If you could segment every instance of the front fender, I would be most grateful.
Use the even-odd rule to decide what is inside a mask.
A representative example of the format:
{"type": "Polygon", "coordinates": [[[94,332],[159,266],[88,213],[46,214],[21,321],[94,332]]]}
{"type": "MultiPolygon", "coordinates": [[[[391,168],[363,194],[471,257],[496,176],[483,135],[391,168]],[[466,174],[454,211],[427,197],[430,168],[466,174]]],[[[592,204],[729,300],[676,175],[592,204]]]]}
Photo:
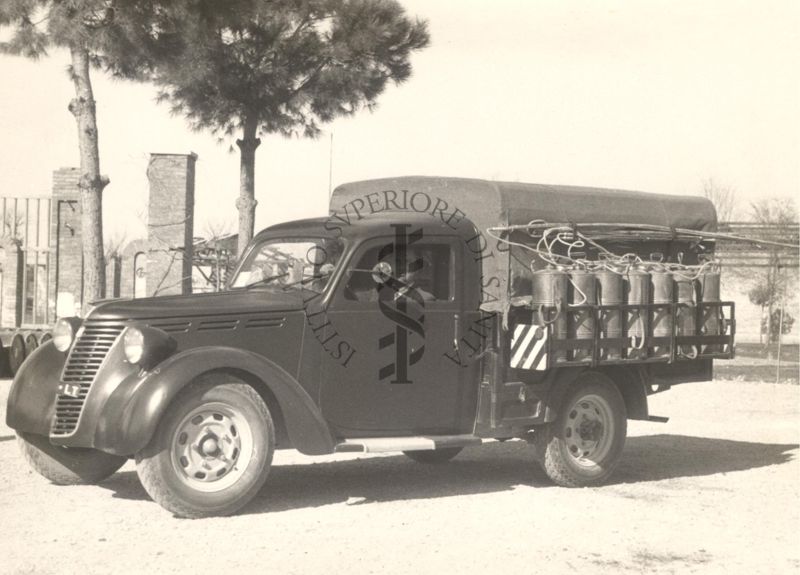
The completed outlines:
{"type": "Polygon", "coordinates": [[[288,435],[293,447],[308,455],[333,453],[334,442],[327,424],[311,397],[291,375],[273,362],[253,352],[232,348],[214,346],[194,348],[170,357],[143,377],[129,377],[122,382],[107,400],[98,420],[93,444],[96,448],[122,455],[131,455],[147,445],[167,407],[182,389],[201,375],[212,371],[232,371],[248,375],[264,384],[274,396],[280,406],[288,435]]]}
{"type": "Polygon", "coordinates": [[[6,423],[11,429],[48,436],[55,411],[55,401],[61,374],[67,356],[55,348],[51,340],[39,346],[23,363],[14,378],[7,401],[6,423]]]}

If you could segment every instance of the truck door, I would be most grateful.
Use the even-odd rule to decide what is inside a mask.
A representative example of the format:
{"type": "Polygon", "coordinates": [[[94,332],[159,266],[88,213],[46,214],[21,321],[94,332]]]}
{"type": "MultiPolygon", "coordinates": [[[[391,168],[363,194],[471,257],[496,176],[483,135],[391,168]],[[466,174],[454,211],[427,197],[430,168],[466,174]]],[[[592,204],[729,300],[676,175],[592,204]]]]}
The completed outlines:
{"type": "Polygon", "coordinates": [[[474,413],[474,407],[465,406],[474,396],[463,384],[473,371],[446,357],[453,354],[454,338],[463,331],[464,243],[447,236],[429,236],[414,239],[406,246],[394,236],[366,240],[354,253],[330,300],[325,323],[325,340],[345,342],[355,351],[345,362],[329,353],[325,354],[320,402],[324,416],[342,437],[357,437],[454,433],[472,428],[463,413],[474,413]],[[369,273],[380,263],[385,273],[369,273]]]}

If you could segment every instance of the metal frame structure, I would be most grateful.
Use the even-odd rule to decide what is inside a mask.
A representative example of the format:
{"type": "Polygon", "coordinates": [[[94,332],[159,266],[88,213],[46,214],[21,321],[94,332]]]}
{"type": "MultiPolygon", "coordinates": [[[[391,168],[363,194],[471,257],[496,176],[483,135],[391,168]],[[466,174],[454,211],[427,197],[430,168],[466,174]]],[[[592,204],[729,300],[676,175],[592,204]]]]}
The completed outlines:
{"type": "MultiPolygon", "coordinates": [[[[21,290],[16,296],[18,304],[20,325],[32,328],[49,328],[53,320],[51,300],[52,292],[51,280],[53,271],[51,267],[53,250],[51,234],[53,199],[49,197],[3,197],[0,203],[0,216],[2,220],[4,237],[17,242],[22,253],[21,290]],[[43,285],[41,281],[41,273],[45,273],[43,285]]],[[[18,325],[6,327],[19,327],[18,325]]]]}
{"type": "Polygon", "coordinates": [[[546,323],[553,323],[560,312],[566,314],[568,322],[578,314],[588,311],[593,314],[595,328],[591,337],[583,339],[572,336],[557,336],[551,332],[547,342],[547,368],[574,366],[587,366],[654,363],[673,363],[684,360],[689,361],[700,359],[733,359],[735,351],[733,344],[736,330],[735,302],[701,302],[691,305],[680,303],[593,305],[570,306],[567,310],[549,306],[544,308],[546,323]],[[670,335],[658,337],[645,330],[642,348],[645,352],[645,357],[628,358],[626,351],[629,347],[629,337],[602,337],[601,330],[596,327],[602,325],[603,312],[614,311],[619,313],[622,334],[626,334],[631,326],[627,325],[628,312],[636,312],[648,318],[648,325],[652,326],[654,315],[661,311],[668,311],[672,318],[670,335]],[[677,318],[681,310],[687,310],[695,314],[693,334],[681,334],[677,318]],[[703,319],[709,311],[715,311],[719,316],[720,334],[703,334],[703,319]],[[556,359],[557,352],[573,352],[577,350],[589,351],[585,359],[556,359]],[[698,347],[697,356],[690,358],[682,358],[678,350],[686,346],[698,347]],[[615,359],[602,359],[604,349],[620,351],[620,357],[615,359]],[[656,347],[666,349],[666,353],[656,355],[652,352],[656,347]]]}

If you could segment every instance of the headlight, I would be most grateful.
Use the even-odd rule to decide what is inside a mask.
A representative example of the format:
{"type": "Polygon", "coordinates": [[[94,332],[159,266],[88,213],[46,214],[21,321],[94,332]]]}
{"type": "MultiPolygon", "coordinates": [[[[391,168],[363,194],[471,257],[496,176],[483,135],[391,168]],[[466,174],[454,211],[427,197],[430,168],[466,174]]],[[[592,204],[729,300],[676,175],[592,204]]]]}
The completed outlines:
{"type": "Polygon", "coordinates": [[[138,364],[142,359],[144,355],[144,336],[141,330],[135,327],[131,327],[126,330],[123,341],[124,352],[128,361],[133,364],[138,364]]]}
{"type": "Polygon", "coordinates": [[[151,368],[170,355],[177,347],[176,342],[166,333],[159,329],[144,326],[140,327],[131,326],[126,329],[123,336],[123,350],[128,362],[137,365],[146,370],[151,368]]]}
{"type": "Polygon", "coordinates": [[[58,320],[53,330],[53,341],[55,348],[62,352],[67,352],[74,341],[76,331],[80,325],[80,318],[63,318],[58,320]]]}

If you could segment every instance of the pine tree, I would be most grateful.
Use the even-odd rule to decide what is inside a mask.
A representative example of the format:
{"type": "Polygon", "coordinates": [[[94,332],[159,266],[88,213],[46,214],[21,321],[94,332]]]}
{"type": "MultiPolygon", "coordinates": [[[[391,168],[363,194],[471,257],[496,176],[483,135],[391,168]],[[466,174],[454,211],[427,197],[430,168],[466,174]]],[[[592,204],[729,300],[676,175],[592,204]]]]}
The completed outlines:
{"type": "MultiPolygon", "coordinates": [[[[117,51],[127,53],[125,34],[118,21],[113,4],[110,0],[4,0],[0,7],[0,27],[12,28],[9,40],[0,44],[0,51],[35,59],[46,56],[49,48],[63,48],[68,50],[71,63],[68,72],[76,94],[67,107],[76,120],[81,174],[79,185],[82,211],[82,226],[84,273],[84,303],[103,297],[105,290],[105,267],[102,222],[102,192],[110,181],[100,170],[96,109],[90,71],[92,65],[102,65],[106,56],[117,51]]],[[[134,61],[126,56],[126,61],[118,67],[129,72],[134,61]]]]}
{"type": "MultiPolygon", "coordinates": [[[[426,22],[409,18],[396,0],[174,0],[152,0],[144,10],[138,1],[142,19],[136,44],[150,65],[149,78],[159,87],[159,98],[170,103],[174,112],[185,115],[193,129],[208,130],[222,138],[237,134],[236,144],[240,152],[240,192],[236,204],[239,211],[239,254],[253,236],[255,207],[255,156],[262,135],[275,134],[314,137],[320,134],[320,125],[340,116],[352,115],[362,108],[372,109],[389,81],[400,84],[411,75],[410,54],[425,47],[429,41],[426,22]]],[[[136,74],[141,70],[141,62],[135,62],[126,72],[136,74]]],[[[114,70],[123,76],[127,70],[114,70]]]]}

